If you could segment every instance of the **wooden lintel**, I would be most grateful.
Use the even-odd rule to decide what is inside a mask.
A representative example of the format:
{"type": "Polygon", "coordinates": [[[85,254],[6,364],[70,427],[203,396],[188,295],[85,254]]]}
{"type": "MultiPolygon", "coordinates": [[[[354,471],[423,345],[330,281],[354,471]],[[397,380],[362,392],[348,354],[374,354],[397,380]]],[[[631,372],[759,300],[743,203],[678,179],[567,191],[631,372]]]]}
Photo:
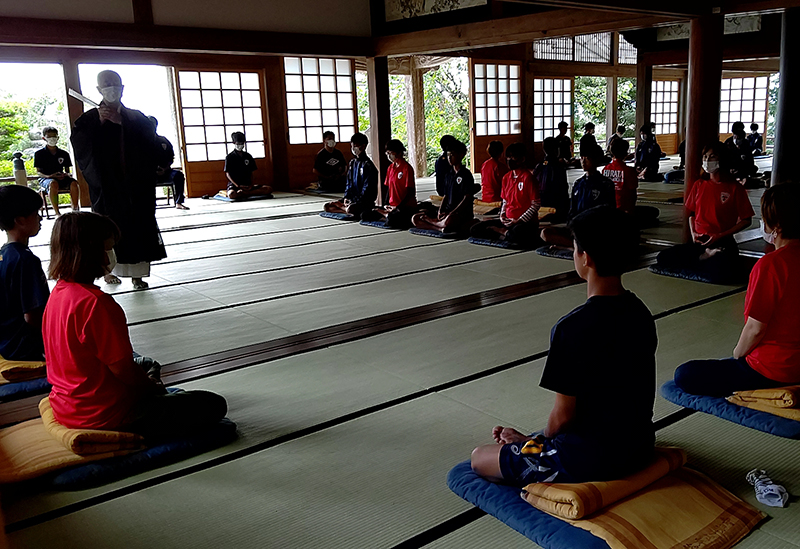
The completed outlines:
{"type": "Polygon", "coordinates": [[[632,14],[565,9],[551,11],[544,14],[536,14],[446,27],[433,30],[412,32],[398,35],[375,38],[375,54],[381,56],[392,56],[453,51],[491,46],[501,46],[529,42],[541,38],[630,29],[680,22],[680,18],[632,14]]]}
{"type": "MultiPolygon", "coordinates": [[[[731,61],[738,60],[749,60],[767,58],[780,58],[780,36],[775,36],[768,40],[750,41],[743,43],[736,41],[723,45],[723,59],[731,61]]],[[[688,62],[689,56],[688,49],[675,49],[655,52],[642,52],[648,64],[656,65],[678,65],[685,66],[688,62]]]]}
{"type": "Polygon", "coordinates": [[[531,63],[530,69],[538,76],[574,76],[578,75],[582,76],[617,77],[636,77],[636,65],[612,65],[605,63],[554,62],[550,61],[538,60],[531,63]]]}
{"type": "Polygon", "coordinates": [[[778,12],[789,8],[800,7],[800,0],[728,0],[719,4],[722,13],[726,14],[743,13],[755,13],[778,12]]]}
{"type": "Polygon", "coordinates": [[[695,0],[672,0],[668,2],[654,2],[644,3],[639,0],[606,0],[593,2],[574,0],[505,0],[503,1],[533,5],[572,9],[587,9],[599,11],[672,16],[691,17],[711,12],[711,7],[708,2],[699,2],[695,0]]]}
{"type": "Polygon", "coordinates": [[[366,55],[372,50],[372,38],[359,37],[256,31],[217,29],[120,23],[72,21],[25,18],[3,17],[0,21],[0,45],[23,46],[48,46],[74,48],[92,48],[183,53],[201,53],[253,55],[274,54],[318,55],[323,52],[329,56],[349,57],[366,55]]]}
{"type": "Polygon", "coordinates": [[[153,25],[154,23],[152,0],[132,0],[133,15],[135,24],[146,25],[153,25]]]}

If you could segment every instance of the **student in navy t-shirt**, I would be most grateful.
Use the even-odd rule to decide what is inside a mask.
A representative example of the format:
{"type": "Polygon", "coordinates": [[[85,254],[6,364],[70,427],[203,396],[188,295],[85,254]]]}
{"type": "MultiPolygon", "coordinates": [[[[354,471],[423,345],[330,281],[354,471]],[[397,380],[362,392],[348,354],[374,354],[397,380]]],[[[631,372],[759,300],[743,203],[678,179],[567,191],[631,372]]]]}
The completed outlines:
{"type": "Polygon", "coordinates": [[[268,186],[253,183],[252,174],[257,169],[255,159],[245,151],[246,140],[244,132],[232,132],[231,137],[235,150],[228,154],[225,160],[224,171],[228,180],[227,189],[227,196],[232,200],[245,200],[252,196],[266,196],[271,197],[272,189],[268,186]]]}
{"type": "Polygon", "coordinates": [[[354,157],[349,163],[346,178],[346,185],[343,199],[326,203],[324,207],[325,212],[350,214],[358,218],[365,212],[374,209],[378,193],[378,170],[366,152],[366,148],[369,143],[368,137],[362,133],[358,132],[351,137],[351,151],[354,157]]]}
{"type": "Polygon", "coordinates": [[[40,187],[49,197],[56,215],[60,215],[58,200],[59,191],[69,191],[73,211],[79,211],[80,188],[77,181],[70,173],[70,169],[73,165],[69,153],[58,147],[59,133],[55,127],[45,127],[42,131],[42,139],[48,144],[43,148],[38,150],[34,155],[34,165],[38,174],[40,187]]]}
{"type": "Polygon", "coordinates": [[[44,347],[42,332],[42,315],[50,294],[46,278],[39,259],[28,248],[29,239],[39,233],[41,226],[39,210],[42,206],[42,200],[36,192],[26,187],[14,185],[0,187],[0,228],[7,233],[8,242],[0,248],[0,357],[10,360],[25,361],[43,361],[44,347]]]}
{"type": "MultiPolygon", "coordinates": [[[[652,457],[655,437],[652,421],[656,385],[655,356],[657,341],[656,327],[650,311],[638,297],[623,287],[620,275],[636,253],[639,236],[632,218],[618,209],[599,207],[585,211],[570,222],[575,243],[574,262],[577,273],[588,282],[586,302],[559,320],[551,332],[551,343],[540,386],[555,393],[555,402],[543,433],[529,437],[512,428],[495,427],[492,433],[496,443],[478,447],[472,452],[472,469],[491,481],[521,486],[534,482],[566,482],[570,483],[619,479],[644,467],[652,457]]],[[[520,401],[519,406],[524,409],[527,404],[520,401]]]]}
{"type": "Polygon", "coordinates": [[[457,140],[453,135],[445,135],[440,138],[440,145],[442,149],[442,153],[437,159],[435,163],[435,169],[436,191],[439,196],[444,196],[445,192],[445,181],[447,174],[450,170],[450,165],[448,161],[448,151],[450,146],[457,140]]]}

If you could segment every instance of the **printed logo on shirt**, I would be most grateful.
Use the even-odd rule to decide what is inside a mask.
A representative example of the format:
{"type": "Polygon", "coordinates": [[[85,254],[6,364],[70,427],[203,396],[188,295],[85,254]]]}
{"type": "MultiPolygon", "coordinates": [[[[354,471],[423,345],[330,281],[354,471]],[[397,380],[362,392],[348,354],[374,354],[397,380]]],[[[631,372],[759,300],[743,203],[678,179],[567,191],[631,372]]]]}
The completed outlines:
{"type": "Polygon", "coordinates": [[[334,166],[339,163],[339,160],[335,158],[332,158],[327,161],[327,165],[334,166]]]}
{"type": "Polygon", "coordinates": [[[162,143],[161,145],[163,150],[167,150],[167,145],[166,143],[162,143]]]}
{"type": "Polygon", "coordinates": [[[457,184],[461,184],[462,180],[462,178],[461,177],[457,177],[456,180],[457,184]]]}
{"type": "Polygon", "coordinates": [[[520,181],[517,186],[519,191],[523,191],[524,185],[523,181],[520,181]]]}
{"type": "Polygon", "coordinates": [[[364,174],[364,167],[361,167],[360,170],[360,175],[363,176],[364,174]]]}
{"type": "Polygon", "coordinates": [[[249,159],[245,159],[244,162],[245,165],[249,165],[249,159]]]}
{"type": "Polygon", "coordinates": [[[591,193],[593,200],[597,200],[598,199],[600,195],[600,191],[595,189],[596,190],[592,190],[591,193]]]}
{"type": "Polygon", "coordinates": [[[64,163],[64,159],[63,157],[59,157],[58,160],[59,164],[63,164],[64,163]]]}
{"type": "Polygon", "coordinates": [[[721,192],[720,195],[720,199],[722,204],[725,204],[730,197],[731,196],[730,193],[725,192],[721,192]]]}
{"type": "Polygon", "coordinates": [[[403,177],[403,173],[401,172],[399,172],[397,177],[399,178],[397,179],[402,179],[403,177]]]}

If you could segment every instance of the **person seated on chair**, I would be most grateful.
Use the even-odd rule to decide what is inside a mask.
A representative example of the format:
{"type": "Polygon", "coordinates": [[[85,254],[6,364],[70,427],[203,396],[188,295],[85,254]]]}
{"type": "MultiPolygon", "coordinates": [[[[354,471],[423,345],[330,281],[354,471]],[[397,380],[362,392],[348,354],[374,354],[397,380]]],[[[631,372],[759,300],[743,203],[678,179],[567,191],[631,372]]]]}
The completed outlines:
{"type": "Polygon", "coordinates": [[[7,360],[26,361],[43,361],[44,345],[42,331],[42,315],[50,293],[40,259],[28,248],[29,239],[37,235],[41,228],[41,217],[38,212],[42,206],[42,198],[30,188],[15,185],[0,186],[0,228],[7,233],[7,243],[0,248],[0,356],[7,360]]]}
{"type": "Polygon", "coordinates": [[[751,150],[753,156],[761,156],[763,153],[763,136],[758,132],[759,128],[759,125],[753,122],[750,126],[751,133],[747,134],[747,140],[751,150]]]}
{"type": "Polygon", "coordinates": [[[462,163],[467,151],[466,147],[461,141],[455,140],[450,143],[447,155],[451,168],[447,175],[445,182],[445,193],[441,205],[435,214],[429,211],[419,212],[412,217],[412,223],[416,228],[435,230],[445,233],[455,233],[464,234],[468,233],[474,219],[473,212],[473,196],[479,190],[475,184],[472,174],[462,163]]]}
{"type": "Polygon", "coordinates": [[[43,140],[48,144],[34,153],[34,167],[36,168],[41,190],[49,197],[56,216],[60,215],[58,199],[59,191],[69,191],[72,209],[74,211],[79,211],[79,205],[80,191],[78,182],[70,173],[72,162],[68,152],[58,147],[59,133],[56,128],[48,126],[42,130],[43,140]]]}
{"type": "Polygon", "coordinates": [[[727,397],[735,391],[759,389],[800,384],[800,307],[800,243],[800,189],[795,183],[785,183],[766,189],[761,200],[761,211],[764,224],[764,239],[775,246],[775,251],[768,253],[759,259],[750,274],[744,306],[745,323],[732,358],[717,360],[694,360],[681,365],[675,372],[675,384],[687,393],[717,397],[727,397]]]}
{"type": "MultiPolygon", "coordinates": [[[[156,138],[159,155],[158,166],[156,170],[157,178],[156,186],[161,187],[169,184],[172,188],[176,209],[185,210],[189,209],[185,204],[185,175],[180,171],[171,167],[175,157],[173,146],[167,138],[156,133],[156,138]]],[[[153,116],[148,116],[156,130],[158,126],[158,120],[153,116]]]]}
{"type": "Polygon", "coordinates": [[[440,145],[442,149],[442,154],[436,159],[435,165],[436,193],[440,196],[444,196],[445,192],[445,182],[447,175],[451,170],[451,167],[448,161],[447,155],[450,147],[457,139],[451,135],[445,135],[440,138],[440,145]]]}
{"type": "Polygon", "coordinates": [[[624,134],[627,128],[623,125],[618,125],[615,133],[611,135],[607,142],[606,147],[606,153],[613,156],[611,151],[611,147],[614,142],[619,139],[624,139],[624,134]]]}
{"type": "Polygon", "coordinates": [[[50,277],[57,282],[44,313],[45,352],[48,357],[48,381],[53,385],[49,398],[56,421],[69,428],[116,430],[139,433],[147,437],[181,436],[213,425],[226,415],[227,405],[223,397],[206,391],[183,391],[168,394],[160,380],[160,365],[151,359],[141,357],[134,359],[125,313],[112,297],[93,284],[102,275],[108,262],[107,251],[111,249],[119,236],[119,230],[110,219],[93,213],[67,213],[56,221],[51,240],[50,277]]]}
{"type": "Polygon", "coordinates": [[[385,152],[390,164],[387,170],[384,186],[388,188],[388,204],[364,212],[361,217],[364,221],[383,221],[388,226],[398,229],[407,229],[411,227],[411,217],[418,211],[416,196],[415,176],[413,168],[403,157],[406,149],[400,140],[392,139],[385,145],[385,152]]]}
{"type": "Polygon", "coordinates": [[[342,200],[326,203],[323,209],[327,212],[348,214],[360,218],[364,212],[374,210],[378,192],[378,170],[366,153],[366,148],[369,142],[367,136],[357,131],[351,138],[351,151],[354,157],[350,162],[348,166],[344,196],[342,200]]]}
{"type": "Polygon", "coordinates": [[[635,156],[635,166],[639,180],[656,182],[662,180],[662,176],[659,173],[659,165],[662,154],[661,149],[656,140],[652,130],[651,124],[643,124],[640,129],[640,135],[641,141],[636,149],[635,156]]]}
{"type": "Polygon", "coordinates": [[[629,149],[629,142],[623,139],[617,139],[612,146],[612,155],[614,159],[612,162],[604,167],[602,174],[613,182],[615,187],[616,207],[629,214],[633,215],[637,198],[638,180],[636,169],[625,164],[625,158],[627,158],[629,149]]]}
{"type": "Polygon", "coordinates": [[[558,223],[566,220],[569,209],[570,195],[565,165],[559,161],[559,152],[557,139],[553,137],[547,137],[543,142],[543,150],[545,154],[545,159],[535,167],[532,176],[539,186],[539,194],[541,198],[541,206],[556,209],[555,213],[549,214],[540,220],[544,222],[558,223]]]}
{"type": "MultiPolygon", "coordinates": [[[[646,305],[634,294],[623,287],[621,275],[636,253],[639,236],[631,217],[614,208],[596,207],[582,213],[569,222],[574,241],[574,266],[579,276],[587,282],[587,301],[559,320],[551,332],[550,347],[540,382],[541,387],[556,394],[544,431],[529,437],[513,428],[496,426],[491,433],[496,443],[477,447],[472,453],[472,470],[488,480],[521,487],[534,482],[574,483],[620,479],[642,469],[652,459],[656,433],[652,421],[655,400],[657,331],[654,320],[646,305]]],[[[530,403],[522,402],[518,405],[523,408],[530,403]]],[[[530,399],[542,399],[538,394],[530,399]]]]}
{"type": "Polygon", "coordinates": [[[336,144],[335,134],[331,131],[327,131],[323,133],[323,147],[317,154],[312,171],[318,178],[318,183],[309,187],[308,190],[313,190],[321,192],[342,192],[345,187],[345,176],[347,165],[344,156],[341,151],[335,148],[336,144]]]}
{"type": "Polygon", "coordinates": [[[685,204],[692,241],[669,248],[659,253],[657,263],[660,267],[676,269],[687,269],[698,274],[720,279],[732,278],[738,266],[738,247],[733,235],[749,226],[754,213],[746,191],[731,175],[732,157],[730,149],[720,142],[708,145],[703,151],[703,169],[710,179],[700,179],[695,182],[685,204]]]}
{"type": "MultiPolygon", "coordinates": [[[[575,182],[573,186],[568,216],[570,220],[585,210],[598,206],[608,206],[612,208],[617,207],[613,182],[598,171],[604,157],[603,150],[596,145],[580,151],[580,161],[585,174],[575,182]]],[[[572,246],[571,234],[568,228],[563,226],[551,226],[543,229],[540,238],[549,244],[568,248],[572,246]]]]}
{"type": "Polygon", "coordinates": [[[245,134],[237,131],[230,134],[235,149],[227,155],[225,160],[224,171],[228,180],[227,191],[228,198],[232,200],[244,200],[252,196],[271,196],[272,191],[271,187],[258,184],[253,184],[252,175],[257,168],[255,160],[251,155],[244,150],[246,142],[245,134]]]}
{"type": "Polygon", "coordinates": [[[566,133],[569,127],[568,123],[562,120],[557,126],[559,134],[554,137],[556,141],[558,149],[558,161],[566,167],[568,167],[575,163],[572,154],[572,141],[566,133]]]}
{"type": "Polygon", "coordinates": [[[503,178],[508,171],[501,159],[504,151],[503,143],[499,141],[491,141],[487,147],[487,153],[491,157],[483,163],[481,170],[481,201],[487,203],[499,202],[501,199],[502,184],[503,178]]]}
{"type": "Polygon", "coordinates": [[[506,151],[506,158],[509,171],[503,178],[501,195],[502,203],[499,219],[486,220],[474,225],[470,231],[471,236],[477,238],[504,241],[524,247],[532,247],[539,242],[538,233],[538,211],[541,205],[538,184],[529,170],[525,168],[525,146],[521,143],[513,143],[506,151]]]}

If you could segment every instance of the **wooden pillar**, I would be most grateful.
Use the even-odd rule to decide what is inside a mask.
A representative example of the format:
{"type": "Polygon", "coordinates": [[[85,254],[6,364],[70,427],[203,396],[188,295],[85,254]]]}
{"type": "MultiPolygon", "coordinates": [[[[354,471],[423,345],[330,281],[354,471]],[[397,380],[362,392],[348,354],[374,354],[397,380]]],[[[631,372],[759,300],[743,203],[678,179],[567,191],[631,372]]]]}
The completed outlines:
{"type": "Polygon", "coordinates": [[[652,79],[653,81],[653,65],[648,63],[641,52],[637,56],[637,72],[636,105],[636,128],[634,129],[636,136],[636,144],[640,143],[639,130],[645,123],[650,123],[652,118],[651,113],[652,79]]]}
{"type": "Polygon", "coordinates": [[[521,69],[522,73],[522,80],[521,103],[522,109],[521,113],[522,117],[521,124],[522,142],[526,144],[529,155],[533,155],[528,162],[529,167],[533,167],[541,160],[543,160],[543,155],[539,156],[539,152],[542,143],[536,144],[534,140],[534,111],[533,107],[535,67],[532,43],[525,43],[525,53],[521,69]]]}
{"type": "Polygon", "coordinates": [[[783,13],[781,44],[780,73],[780,86],[778,94],[778,104],[776,117],[771,184],[775,185],[793,179],[797,182],[793,156],[800,146],[800,136],[797,132],[797,122],[800,115],[796,97],[791,93],[800,91],[800,64],[797,59],[797,49],[800,45],[800,35],[797,31],[800,20],[800,8],[790,8],[783,13]]]}
{"type": "MultiPolygon", "coordinates": [[[[78,70],[78,62],[74,59],[68,58],[61,61],[64,79],[65,91],[72,89],[77,92],[83,93],[81,88],[78,70]]],[[[78,181],[80,196],[79,200],[81,208],[91,208],[91,200],[88,185],[79,168],[76,161],[73,167],[75,175],[78,181]]],[[[75,122],[84,112],[84,104],[79,100],[72,97],[67,94],[67,109],[70,128],[74,126],[75,122]]]]}
{"type": "Polygon", "coordinates": [[[618,80],[616,76],[606,78],[607,89],[606,92],[606,141],[616,132],[616,128],[618,124],[618,118],[617,114],[618,104],[618,80]]]}
{"type": "MultiPolygon", "coordinates": [[[[391,116],[389,82],[388,57],[368,57],[366,61],[368,81],[371,136],[373,155],[373,161],[379,171],[379,181],[382,182],[389,165],[389,161],[383,153],[383,148],[391,137],[391,116]]],[[[378,198],[382,201],[382,193],[378,192],[378,198]]]]}
{"type": "Polygon", "coordinates": [[[264,57],[266,102],[268,122],[267,128],[269,149],[267,153],[271,157],[273,173],[273,188],[277,190],[290,190],[289,173],[288,142],[288,124],[286,110],[285,80],[283,66],[283,57],[264,57]]]}
{"type": "MultiPolygon", "coordinates": [[[[685,181],[684,193],[687,199],[694,183],[700,177],[702,160],[702,149],[708,144],[719,139],[720,92],[722,71],[722,48],[724,20],[722,15],[707,15],[692,20],[689,49],[688,91],[685,181]]],[[[684,220],[684,239],[689,240],[688,221],[684,220]]]]}
{"type": "Polygon", "coordinates": [[[427,177],[427,152],[426,143],[423,76],[424,71],[418,68],[415,56],[410,56],[409,61],[410,75],[405,76],[405,84],[407,116],[409,161],[418,177],[427,177]]]}

